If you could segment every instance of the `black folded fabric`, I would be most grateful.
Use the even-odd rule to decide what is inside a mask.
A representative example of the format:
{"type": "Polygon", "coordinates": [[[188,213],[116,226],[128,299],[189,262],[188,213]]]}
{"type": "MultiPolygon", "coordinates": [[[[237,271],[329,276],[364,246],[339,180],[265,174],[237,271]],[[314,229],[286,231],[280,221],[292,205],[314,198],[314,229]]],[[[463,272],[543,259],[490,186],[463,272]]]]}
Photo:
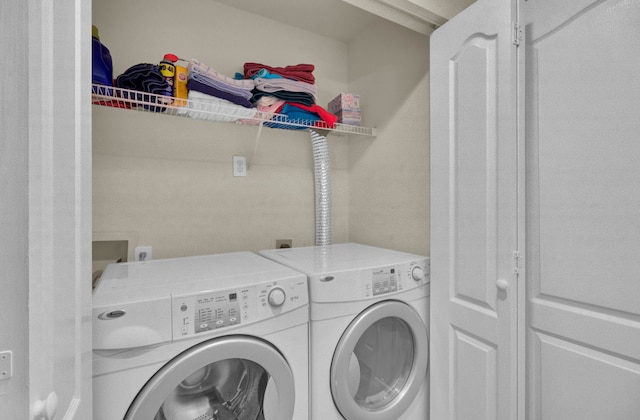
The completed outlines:
{"type": "Polygon", "coordinates": [[[311,106],[315,103],[313,95],[303,92],[280,91],[272,92],[265,92],[255,89],[254,88],[253,93],[252,101],[254,102],[258,101],[261,97],[266,96],[272,96],[284,100],[288,102],[292,102],[301,103],[308,106],[311,106]]]}
{"type": "MultiPolygon", "coordinates": [[[[164,95],[170,87],[168,82],[161,72],[158,65],[142,63],[132,66],[116,78],[116,87],[159,95],[164,95]]],[[[129,98],[124,98],[149,103],[156,103],[156,97],[151,95],[135,94],[135,97],[129,98]]],[[[154,112],[163,112],[167,108],[161,107],[143,105],[144,108],[154,112]]],[[[123,92],[123,96],[128,96],[129,93],[123,92]]]]}
{"type": "Polygon", "coordinates": [[[162,94],[166,93],[169,87],[168,81],[165,78],[161,73],[158,65],[141,63],[133,66],[128,69],[116,78],[116,82],[117,86],[126,89],[135,90],[157,94],[162,94]]]}

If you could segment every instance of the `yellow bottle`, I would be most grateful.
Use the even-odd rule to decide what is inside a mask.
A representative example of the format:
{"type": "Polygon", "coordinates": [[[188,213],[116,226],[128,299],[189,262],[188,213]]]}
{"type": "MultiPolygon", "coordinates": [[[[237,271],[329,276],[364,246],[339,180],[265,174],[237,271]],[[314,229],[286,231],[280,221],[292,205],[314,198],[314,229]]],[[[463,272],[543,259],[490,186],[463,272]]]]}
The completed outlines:
{"type": "Polygon", "coordinates": [[[188,95],[187,82],[187,77],[188,73],[187,68],[179,65],[175,65],[175,78],[174,95],[176,99],[174,101],[174,105],[179,106],[185,106],[188,95]]]}

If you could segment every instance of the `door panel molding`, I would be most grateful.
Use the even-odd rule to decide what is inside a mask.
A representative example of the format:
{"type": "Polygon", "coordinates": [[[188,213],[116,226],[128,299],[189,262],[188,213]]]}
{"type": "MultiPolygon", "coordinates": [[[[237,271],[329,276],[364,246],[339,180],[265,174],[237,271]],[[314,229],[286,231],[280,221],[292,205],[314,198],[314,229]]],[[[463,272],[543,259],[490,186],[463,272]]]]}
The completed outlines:
{"type": "Polygon", "coordinates": [[[452,374],[451,381],[455,400],[453,401],[452,418],[477,418],[478,413],[482,413],[480,417],[486,419],[496,418],[497,411],[496,400],[492,395],[491,391],[497,388],[497,368],[498,350],[495,344],[456,328],[452,328],[451,346],[453,358],[452,363],[454,367],[450,370],[452,374]]]}
{"type": "Polygon", "coordinates": [[[497,112],[495,98],[491,95],[496,92],[497,66],[496,59],[497,37],[477,34],[466,40],[450,61],[449,70],[450,89],[450,167],[451,171],[449,188],[451,201],[450,243],[452,260],[451,272],[453,276],[453,298],[464,300],[470,305],[477,305],[479,310],[488,314],[495,313],[497,304],[495,290],[497,245],[495,235],[497,224],[497,140],[495,116],[497,112]],[[479,79],[486,83],[475,83],[479,79]]]}
{"type": "Polygon", "coordinates": [[[431,347],[431,419],[514,420],[517,416],[517,304],[519,296],[514,254],[518,249],[517,167],[518,152],[516,47],[512,42],[516,2],[507,0],[479,0],[432,34],[431,39],[431,233],[432,286],[431,347]],[[475,385],[465,384],[464,378],[475,385]]]}
{"type": "Polygon", "coordinates": [[[628,389],[640,389],[640,309],[637,298],[640,294],[638,244],[640,233],[640,195],[640,169],[637,164],[640,148],[638,141],[640,105],[638,100],[640,57],[628,52],[640,50],[640,3],[626,0],[578,0],[574,2],[522,1],[526,42],[525,92],[526,126],[525,155],[527,293],[526,330],[527,419],[565,418],[598,419],[604,416],[624,420],[634,420],[640,410],[640,401],[628,389]]]}

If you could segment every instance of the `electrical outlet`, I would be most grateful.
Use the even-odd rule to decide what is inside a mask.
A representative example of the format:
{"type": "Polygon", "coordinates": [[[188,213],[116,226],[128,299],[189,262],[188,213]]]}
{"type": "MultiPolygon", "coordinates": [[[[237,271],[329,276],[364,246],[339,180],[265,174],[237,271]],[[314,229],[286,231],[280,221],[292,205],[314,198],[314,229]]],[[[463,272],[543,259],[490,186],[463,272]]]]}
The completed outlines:
{"type": "Polygon", "coordinates": [[[276,248],[278,249],[287,248],[291,248],[292,246],[292,239],[276,239],[276,248]]]}
{"type": "Polygon", "coordinates": [[[247,168],[246,157],[244,156],[233,156],[233,175],[237,177],[243,177],[247,175],[247,168]]]}
{"type": "Polygon", "coordinates": [[[152,258],[152,246],[137,246],[134,253],[135,261],[144,261],[151,260],[152,258]]]}

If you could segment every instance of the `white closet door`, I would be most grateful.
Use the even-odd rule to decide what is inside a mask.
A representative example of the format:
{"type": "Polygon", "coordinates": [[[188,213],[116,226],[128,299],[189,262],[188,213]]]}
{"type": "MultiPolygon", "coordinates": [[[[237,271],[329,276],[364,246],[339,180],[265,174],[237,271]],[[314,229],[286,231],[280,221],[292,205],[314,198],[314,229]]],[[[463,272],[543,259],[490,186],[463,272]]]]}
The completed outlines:
{"type": "Polygon", "coordinates": [[[556,1],[522,1],[526,33],[526,82],[527,250],[528,308],[527,353],[528,419],[637,420],[640,416],[640,55],[640,3],[636,0],[588,0],[556,1]]]}
{"type": "Polygon", "coordinates": [[[49,1],[35,0],[29,2],[29,110],[29,191],[24,191],[29,197],[29,390],[31,413],[29,419],[48,420],[55,419],[82,420],[91,418],[91,134],[90,85],[91,63],[90,37],[91,3],[87,0],[69,0],[49,1]]]}
{"type": "Polygon", "coordinates": [[[517,276],[514,265],[514,253],[517,249],[517,179],[516,70],[517,48],[512,41],[516,9],[514,0],[479,0],[431,35],[431,285],[431,419],[514,420],[517,415],[517,276]]]}

